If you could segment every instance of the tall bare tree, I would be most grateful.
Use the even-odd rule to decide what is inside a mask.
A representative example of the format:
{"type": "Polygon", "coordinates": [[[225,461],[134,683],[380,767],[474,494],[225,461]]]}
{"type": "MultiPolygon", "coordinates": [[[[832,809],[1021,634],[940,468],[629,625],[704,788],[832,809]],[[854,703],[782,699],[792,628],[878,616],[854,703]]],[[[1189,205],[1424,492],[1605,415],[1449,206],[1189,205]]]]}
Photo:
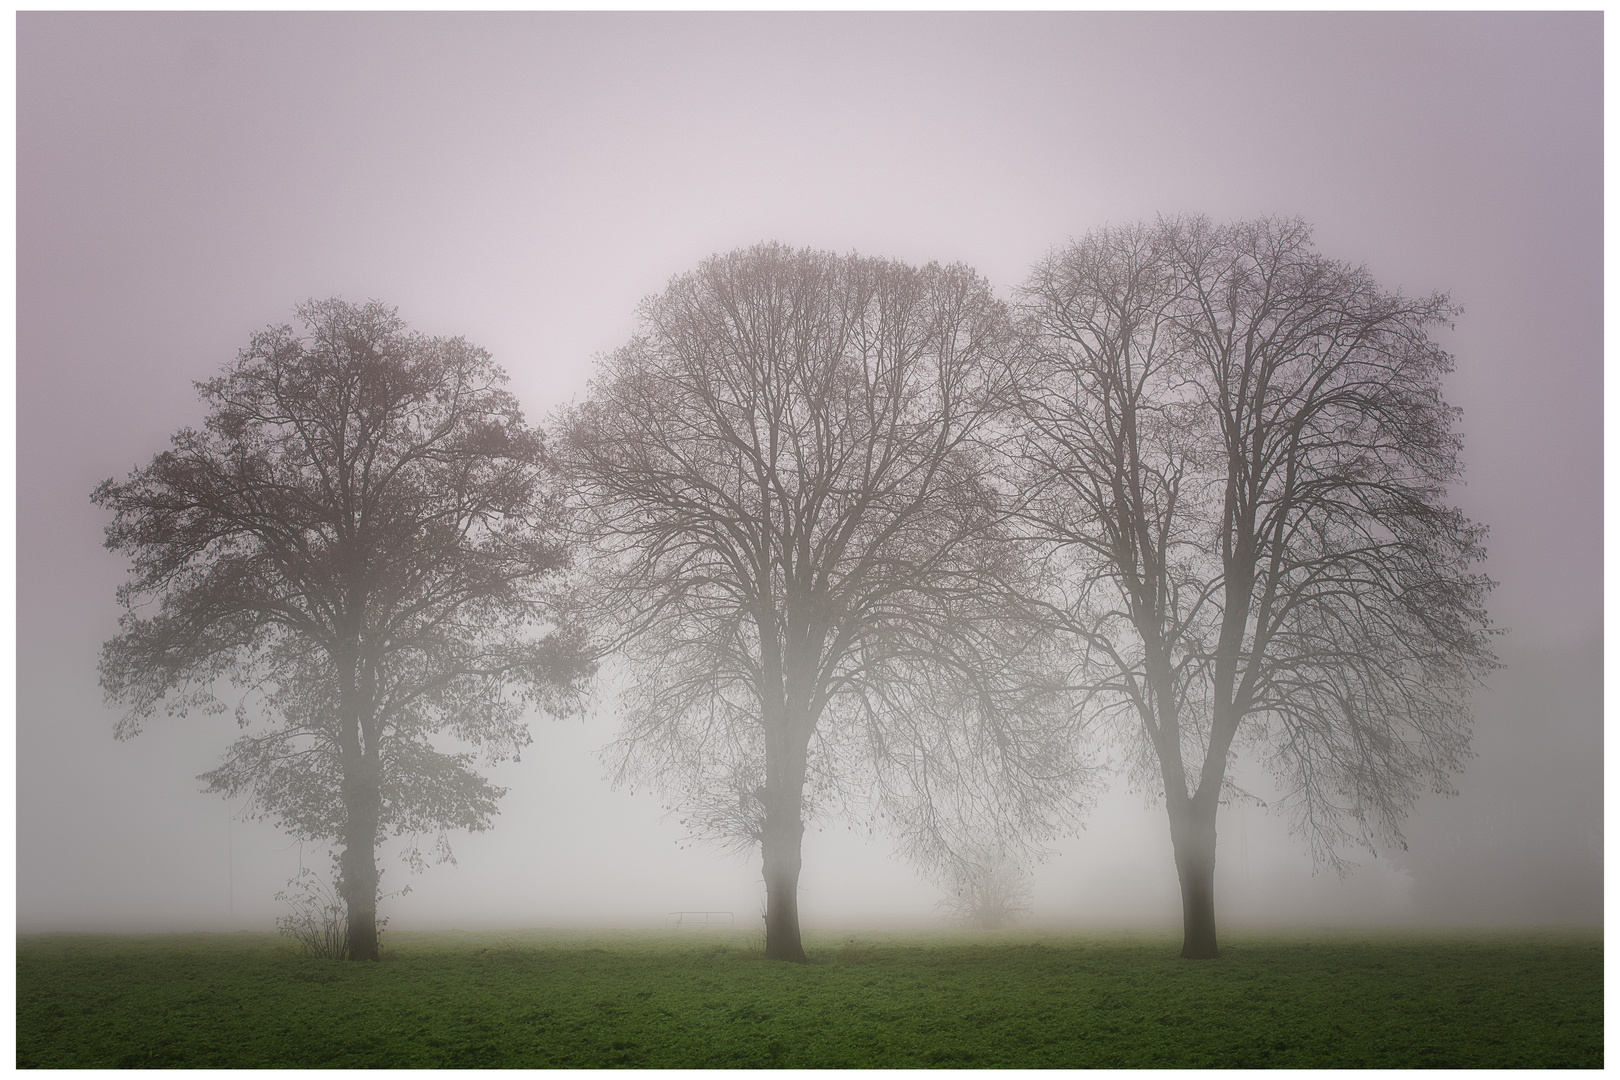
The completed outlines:
{"type": "Polygon", "coordinates": [[[970,790],[1013,830],[1038,833],[1062,790],[1077,777],[1039,669],[1040,629],[1015,606],[1021,551],[1009,543],[979,445],[988,377],[1016,341],[1006,309],[965,267],[923,267],[766,245],[713,258],[643,305],[641,335],[603,361],[588,399],[565,417],[566,453],[591,530],[598,603],[618,627],[632,682],[619,769],[672,793],[696,833],[762,850],[766,894],[766,952],[776,959],[803,960],[797,897],[806,818],[855,793],[876,793],[885,810],[904,817],[903,840],[920,851],[936,841],[970,790]]]}
{"type": "Polygon", "coordinates": [[[463,341],[411,334],[390,307],[328,300],[299,308],[308,336],[281,325],[256,335],[223,375],[197,386],[210,411],[202,430],[183,429],[149,465],[98,487],[92,499],[114,512],[105,545],[132,558],[131,578],[119,591],[122,632],[104,647],[100,674],[109,698],[130,706],[116,733],[127,739],[158,709],[219,711],[232,684],[243,734],[207,780],[212,792],[250,792],[256,809],[301,837],[338,842],[351,959],[376,959],[377,844],[387,828],[401,834],[486,827],[502,792],[474,770],[473,754],[435,747],[434,735],[482,749],[487,761],[515,756],[529,739],[522,717],[527,699],[558,704],[590,673],[576,637],[557,629],[545,592],[565,561],[543,477],[543,447],[485,352],[463,341]]]}
{"type": "Polygon", "coordinates": [[[1468,689],[1494,664],[1484,603],[1491,582],[1476,572],[1484,533],[1445,500],[1459,473],[1456,416],[1440,392],[1451,361],[1429,335],[1455,313],[1446,296],[1409,298],[1381,291],[1367,272],[1322,258],[1300,221],[1264,220],[1218,227],[1201,218],[1096,231],[1037,266],[1022,299],[1037,340],[1002,390],[1017,433],[1010,443],[1028,499],[1027,521],[1063,558],[1068,582],[1055,608],[1088,662],[1092,707],[1123,719],[1133,735],[1138,778],[1163,791],[1182,891],[1186,957],[1217,956],[1214,904],[1215,824],[1235,748],[1252,747],[1284,792],[1281,809],[1318,859],[1337,864],[1342,843],[1400,842],[1400,822],[1424,788],[1444,791],[1469,754],[1468,689]]]}

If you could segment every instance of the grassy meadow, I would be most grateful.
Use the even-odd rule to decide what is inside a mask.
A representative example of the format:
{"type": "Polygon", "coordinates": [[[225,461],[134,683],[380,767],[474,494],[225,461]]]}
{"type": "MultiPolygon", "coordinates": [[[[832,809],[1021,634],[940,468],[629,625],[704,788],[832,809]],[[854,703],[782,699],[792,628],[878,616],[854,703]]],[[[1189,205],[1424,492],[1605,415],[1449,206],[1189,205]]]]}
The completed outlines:
{"type": "Polygon", "coordinates": [[[387,932],[378,965],[305,959],[274,934],[119,935],[53,934],[17,938],[17,1066],[21,1067],[1001,1067],[1040,1068],[1117,1067],[1602,1067],[1602,931],[1229,933],[1213,963],[1179,960],[1179,938],[1167,935],[1018,932],[1001,934],[807,935],[808,966],[766,961],[758,934],[735,932],[387,932]]]}

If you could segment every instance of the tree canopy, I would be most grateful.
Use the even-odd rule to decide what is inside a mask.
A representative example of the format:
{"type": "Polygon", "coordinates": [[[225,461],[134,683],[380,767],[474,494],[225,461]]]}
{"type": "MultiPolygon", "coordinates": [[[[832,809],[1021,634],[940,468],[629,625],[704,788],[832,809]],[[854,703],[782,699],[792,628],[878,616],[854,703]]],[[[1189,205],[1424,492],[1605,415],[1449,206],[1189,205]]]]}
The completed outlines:
{"type": "Polygon", "coordinates": [[[1461,474],[1457,413],[1441,392],[1452,361],[1433,338],[1457,313],[1446,295],[1407,297],[1316,251],[1302,221],[1269,219],[1221,225],[1193,216],[1095,231],[1041,261],[1010,308],[971,270],[762,245],[711,258],[642,304],[639,333],[601,361],[584,401],[560,411],[554,452],[525,419],[488,354],[464,341],[411,333],[390,307],[324,301],[299,308],[305,334],[280,325],[257,335],[220,377],[197,385],[209,416],[123,482],[105,481],[92,498],[113,513],[105,543],[131,560],[120,634],[105,645],[100,675],[129,738],[158,710],[235,709],[243,732],[204,780],[302,837],[337,842],[356,957],[374,957],[379,838],[487,828],[502,793],[478,770],[527,746],[526,708],[567,708],[604,658],[623,676],[622,732],[609,753],[616,777],[661,790],[694,834],[763,857],[767,956],[802,961],[797,892],[805,825],[835,811],[888,817],[903,849],[984,911],[1020,904],[1030,848],[1077,820],[1089,796],[1091,722],[1109,724],[1137,784],[1164,801],[1182,890],[1186,957],[1216,956],[1214,884],[1216,808],[1235,794],[1234,757],[1247,752],[1271,774],[1280,809],[1319,862],[1341,867],[1346,846],[1401,843],[1401,824],[1423,790],[1445,791],[1470,754],[1469,691],[1493,666],[1482,529],[1449,501],[1461,474]]]}
{"type": "Polygon", "coordinates": [[[487,827],[501,792],[476,770],[474,749],[489,763],[517,755],[530,740],[522,717],[527,703],[561,706],[589,672],[575,631],[558,625],[548,595],[568,558],[557,532],[557,500],[545,481],[545,450],[486,352],[466,342],[411,333],[391,307],[327,300],[300,307],[304,336],[284,324],[257,334],[222,375],[197,385],[208,412],[203,428],[178,431],[170,448],[121,482],[105,481],[92,498],[113,513],[105,546],[131,559],[119,634],[104,647],[100,671],[107,696],[129,707],[116,732],[131,738],[155,711],[224,710],[232,697],[243,732],[207,780],[210,791],[251,794],[252,806],[298,836],[342,843],[341,883],[349,908],[352,957],[375,959],[376,845],[382,833],[417,834],[487,827]]]}
{"type": "Polygon", "coordinates": [[[640,335],[603,361],[587,400],[565,416],[566,454],[585,517],[600,611],[611,619],[633,680],[619,757],[621,770],[669,791],[698,832],[763,848],[768,955],[801,960],[796,893],[804,819],[856,794],[882,799],[917,852],[948,844],[953,821],[966,812],[1035,832],[1078,778],[1069,740],[1038,662],[1045,638],[1016,602],[1024,550],[1011,543],[981,445],[989,378],[1018,342],[1006,309],[972,271],[762,246],[711,259],[644,305],[640,335]]]}
{"type": "Polygon", "coordinates": [[[1008,445],[1029,498],[1024,514],[1033,535],[1061,553],[1068,581],[1055,611],[1087,660],[1092,706],[1121,717],[1137,751],[1138,778],[1164,792],[1182,885],[1189,957],[1215,955],[1213,872],[1216,805],[1231,792],[1229,766],[1235,747],[1256,752],[1283,791],[1281,809],[1319,858],[1333,863],[1343,842],[1400,841],[1400,822],[1423,789],[1444,790],[1469,753],[1468,689],[1494,665],[1484,600],[1491,583],[1473,568],[1483,557],[1483,532],[1446,501],[1460,474],[1455,410],[1444,403],[1440,381],[1452,363],[1429,335],[1455,312],[1446,296],[1411,298],[1382,291],[1366,271],[1321,257],[1300,221],[1268,219],[1222,226],[1191,217],[1095,232],[1041,262],[1025,287],[1022,306],[1037,337],[1006,384],[1005,399],[1016,430],[1008,445]]]}

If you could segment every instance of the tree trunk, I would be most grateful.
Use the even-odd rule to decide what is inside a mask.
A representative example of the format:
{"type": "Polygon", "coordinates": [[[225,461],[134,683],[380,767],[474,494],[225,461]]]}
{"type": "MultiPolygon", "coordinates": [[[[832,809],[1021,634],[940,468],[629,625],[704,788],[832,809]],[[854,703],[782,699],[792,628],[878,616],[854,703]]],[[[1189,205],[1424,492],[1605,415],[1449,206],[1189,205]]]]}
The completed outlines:
{"type": "Polygon", "coordinates": [[[1172,838],[1183,903],[1184,941],[1181,957],[1189,959],[1213,959],[1218,957],[1214,901],[1215,835],[1215,802],[1190,798],[1178,809],[1172,808],[1172,838]]]}
{"type": "Polygon", "coordinates": [[[352,960],[379,960],[379,951],[376,911],[379,876],[376,863],[376,842],[380,809],[380,786],[376,763],[364,761],[344,778],[342,793],[347,813],[344,834],[344,849],[341,859],[342,888],[347,908],[347,957],[352,960]]]}
{"type": "Polygon", "coordinates": [[[768,958],[802,963],[807,960],[802,945],[797,902],[798,884],[802,863],[801,854],[804,829],[799,795],[796,791],[791,799],[774,797],[767,809],[762,839],[763,867],[766,888],[765,953],[768,958]]]}

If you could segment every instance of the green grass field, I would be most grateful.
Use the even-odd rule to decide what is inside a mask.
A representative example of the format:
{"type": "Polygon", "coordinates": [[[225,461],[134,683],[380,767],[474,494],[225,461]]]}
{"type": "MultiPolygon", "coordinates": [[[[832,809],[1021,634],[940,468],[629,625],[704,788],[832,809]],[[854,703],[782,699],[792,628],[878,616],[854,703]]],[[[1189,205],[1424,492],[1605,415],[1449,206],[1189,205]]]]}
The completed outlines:
{"type": "Polygon", "coordinates": [[[1042,934],[861,936],[807,934],[808,966],[766,961],[757,936],[738,933],[388,932],[382,964],[300,959],[275,935],[37,935],[18,938],[17,1039],[19,1067],[1107,1067],[1602,1067],[1602,937],[1595,931],[1227,934],[1217,962],[1182,961],[1173,936],[1042,934]]]}

